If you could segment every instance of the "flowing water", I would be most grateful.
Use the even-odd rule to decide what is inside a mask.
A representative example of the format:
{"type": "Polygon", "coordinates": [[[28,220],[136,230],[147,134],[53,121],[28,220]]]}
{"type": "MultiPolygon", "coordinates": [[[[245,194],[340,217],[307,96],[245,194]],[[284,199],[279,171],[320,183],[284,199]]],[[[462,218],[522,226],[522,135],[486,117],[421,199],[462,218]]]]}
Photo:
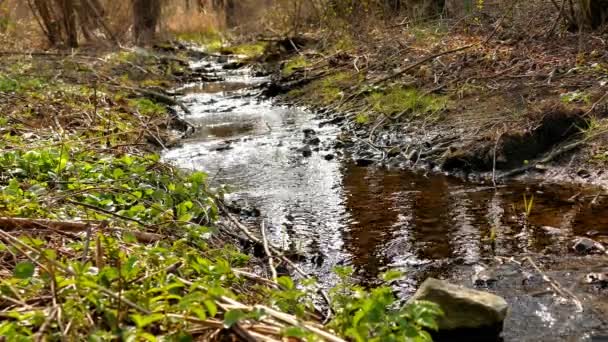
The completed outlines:
{"type": "Polygon", "coordinates": [[[608,298],[605,288],[580,283],[587,272],[608,270],[606,257],[577,257],[571,249],[571,241],[578,236],[591,236],[600,241],[608,236],[608,204],[599,190],[538,183],[517,183],[497,188],[467,183],[440,174],[421,171],[356,166],[348,156],[333,148],[340,128],[323,123],[323,119],[304,109],[283,106],[257,97],[255,87],[266,79],[253,76],[249,70],[227,71],[215,60],[205,60],[192,66],[219,78],[220,82],[199,82],[182,87],[183,100],[193,113],[186,118],[199,128],[193,136],[165,154],[164,158],[182,167],[207,171],[213,184],[229,184],[231,188],[227,198],[245,209],[249,220],[258,225],[263,220],[275,244],[304,255],[300,265],[329,287],[335,280],[331,270],[337,265],[352,265],[363,283],[374,283],[379,273],[391,266],[403,270],[408,276],[395,287],[405,296],[411,295],[421,280],[428,276],[442,277],[471,286],[481,273],[490,273],[490,290],[504,296],[512,306],[512,313],[505,327],[505,339],[512,341],[575,341],[602,331],[607,327],[601,313],[608,315],[608,298]],[[552,296],[537,295],[547,284],[522,270],[523,266],[507,260],[511,257],[520,261],[526,255],[546,262],[547,274],[559,280],[583,299],[594,303],[593,310],[573,314],[573,306],[552,296]],[[303,152],[305,131],[314,130],[321,142],[313,146],[310,157],[303,152]],[[533,199],[530,215],[526,217],[524,203],[533,199]]]}

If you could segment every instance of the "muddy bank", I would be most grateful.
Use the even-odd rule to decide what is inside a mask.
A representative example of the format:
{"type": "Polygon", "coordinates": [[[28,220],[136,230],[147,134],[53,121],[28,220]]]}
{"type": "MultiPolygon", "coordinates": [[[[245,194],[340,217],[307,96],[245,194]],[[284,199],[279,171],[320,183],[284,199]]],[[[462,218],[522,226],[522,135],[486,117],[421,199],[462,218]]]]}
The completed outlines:
{"type": "MultiPolygon", "coordinates": [[[[279,246],[305,270],[315,275],[323,286],[330,287],[336,281],[332,269],[338,265],[351,265],[356,271],[356,276],[363,285],[378,285],[378,274],[388,269],[405,271],[406,277],[393,285],[404,301],[413,294],[423,280],[430,276],[489,291],[505,297],[513,309],[505,324],[504,340],[566,340],[607,333],[608,327],[602,317],[607,313],[599,304],[607,299],[605,282],[599,279],[606,257],[591,249],[575,250],[573,245],[578,238],[589,238],[603,245],[607,244],[608,224],[599,215],[608,208],[599,188],[525,181],[511,182],[497,187],[464,181],[462,177],[449,176],[430,167],[427,156],[433,156],[433,145],[407,159],[407,145],[401,153],[385,152],[385,147],[404,143],[420,144],[395,126],[373,131],[385,143],[369,142],[370,130],[330,110],[312,111],[284,103],[282,99],[269,99],[259,95],[269,80],[247,66],[235,69],[222,67],[233,62],[233,57],[213,56],[194,63],[193,68],[205,68],[207,81],[196,81],[179,89],[180,99],[191,111],[184,117],[196,126],[195,133],[180,146],[169,150],[164,157],[180,167],[207,171],[213,185],[228,184],[229,190],[225,199],[255,232],[264,223],[272,243],[279,246]],[[575,295],[563,296],[541,277],[543,273],[575,295]],[[572,312],[578,309],[578,302],[582,303],[583,311],[573,316],[572,312]],[[533,204],[527,213],[525,203],[531,200],[533,204]],[[541,272],[528,262],[529,257],[541,272]]],[[[543,129],[535,133],[542,146],[543,129]]],[[[453,143],[450,136],[439,143],[445,145],[453,143]]],[[[568,124],[555,124],[557,131],[568,124]]]]}
{"type": "MultiPolygon", "coordinates": [[[[325,120],[339,124],[343,132],[339,139],[350,152],[355,162],[371,165],[426,169],[480,183],[500,183],[515,178],[594,185],[604,187],[608,186],[608,175],[604,172],[606,156],[603,91],[596,83],[602,84],[603,74],[592,71],[602,61],[590,52],[584,66],[574,64],[571,50],[558,57],[554,48],[549,51],[560,71],[547,74],[537,71],[511,77],[506,71],[525,70],[524,65],[538,63],[537,56],[521,56],[515,61],[509,60],[525,42],[499,42],[487,46],[435,58],[411,50],[402,57],[411,63],[401,68],[387,68],[393,61],[382,53],[382,46],[357,45],[348,52],[340,50],[336,52],[320,50],[314,42],[299,47],[297,52],[283,52],[280,62],[267,66],[274,76],[266,89],[267,95],[280,97],[285,103],[306,106],[323,114],[325,120]],[[478,76],[496,68],[481,61],[493,48],[511,53],[492,57],[511,67],[493,77],[478,76]],[[368,58],[365,65],[361,60],[366,52],[375,57],[372,63],[368,58]]],[[[549,64],[543,63],[543,70],[551,71],[549,64]]],[[[424,45],[421,41],[413,41],[413,46],[424,45]]]]}
{"type": "MultiPolygon", "coordinates": [[[[325,121],[339,124],[343,133],[339,136],[340,144],[347,149],[354,162],[360,164],[406,169],[421,169],[446,174],[481,184],[501,184],[513,179],[527,179],[541,181],[574,183],[605,187],[608,185],[608,177],[604,172],[602,162],[589,155],[596,149],[597,142],[587,144],[586,138],[581,131],[589,127],[589,122],[581,117],[582,111],[568,111],[558,106],[548,109],[526,123],[529,127],[509,129],[496,132],[475,122],[465,122],[462,118],[426,121],[382,118],[373,122],[361,124],[354,120],[358,111],[341,110],[339,101],[326,106],[287,96],[281,97],[285,103],[309,106],[312,110],[322,113],[325,121]]],[[[464,113],[446,111],[441,116],[457,116],[464,113]]]]}

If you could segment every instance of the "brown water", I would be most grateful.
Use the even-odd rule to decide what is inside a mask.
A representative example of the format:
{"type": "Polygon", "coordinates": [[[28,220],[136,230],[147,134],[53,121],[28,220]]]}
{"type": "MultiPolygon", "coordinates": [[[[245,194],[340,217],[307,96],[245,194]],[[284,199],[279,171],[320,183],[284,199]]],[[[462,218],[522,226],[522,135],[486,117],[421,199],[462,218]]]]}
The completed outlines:
{"type": "Polygon", "coordinates": [[[519,259],[529,255],[546,262],[543,267],[590,301],[600,301],[602,306],[594,311],[608,308],[605,291],[580,285],[580,279],[591,270],[608,266],[605,256],[586,259],[574,255],[569,246],[573,237],[589,235],[600,241],[608,237],[608,204],[600,190],[536,183],[516,183],[495,187],[467,183],[437,173],[372,167],[358,167],[331,148],[340,129],[330,125],[319,126],[322,120],[306,110],[278,105],[257,98],[252,87],[265,79],[249,77],[247,70],[224,72],[213,62],[210,66],[216,76],[224,77],[226,82],[211,84],[195,84],[183,87],[187,94],[183,98],[193,113],[188,119],[199,127],[196,134],[180,147],[167,152],[165,158],[182,167],[208,171],[214,184],[230,184],[231,191],[227,198],[245,207],[250,206],[260,209],[261,217],[249,219],[256,224],[264,220],[275,244],[307,255],[301,266],[319,277],[322,284],[331,285],[335,279],[330,270],[337,265],[353,265],[363,283],[374,283],[379,273],[390,267],[402,269],[408,276],[395,287],[405,296],[410,295],[425,276],[433,275],[472,285],[472,276],[480,269],[492,269],[500,280],[491,290],[505,296],[520,319],[510,319],[505,326],[505,340],[577,340],[605,328],[605,323],[593,313],[571,314],[572,306],[561,303],[553,297],[531,297],[529,289],[520,288],[524,273],[521,266],[494,265],[498,257],[519,259]],[[299,150],[303,145],[303,129],[314,129],[321,140],[319,150],[304,158],[299,150]],[[525,218],[524,197],[534,201],[529,217],[525,218]],[[331,160],[325,160],[328,154],[337,156],[331,160]]]}

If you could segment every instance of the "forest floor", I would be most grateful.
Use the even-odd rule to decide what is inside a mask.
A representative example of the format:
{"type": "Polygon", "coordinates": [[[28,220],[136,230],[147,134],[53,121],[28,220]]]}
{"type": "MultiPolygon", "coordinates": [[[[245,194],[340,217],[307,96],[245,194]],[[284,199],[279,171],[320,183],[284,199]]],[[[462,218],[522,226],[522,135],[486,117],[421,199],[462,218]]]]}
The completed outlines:
{"type": "MultiPolygon", "coordinates": [[[[286,45],[292,55],[275,66],[275,81],[268,90],[269,94],[281,93],[286,102],[323,109],[329,119],[342,124],[344,131],[342,138],[346,146],[354,146],[355,158],[363,164],[373,163],[397,167],[419,167],[442,171],[478,182],[498,182],[511,177],[524,175],[544,180],[608,186],[608,176],[604,171],[608,157],[606,142],[608,127],[607,111],[608,71],[605,34],[594,32],[572,33],[555,27],[542,16],[552,14],[531,12],[526,24],[499,17],[477,21],[442,22],[421,24],[380,23],[369,28],[357,28],[330,43],[317,32],[286,45]]],[[[266,60],[277,60],[277,53],[272,48],[266,60]]]]}

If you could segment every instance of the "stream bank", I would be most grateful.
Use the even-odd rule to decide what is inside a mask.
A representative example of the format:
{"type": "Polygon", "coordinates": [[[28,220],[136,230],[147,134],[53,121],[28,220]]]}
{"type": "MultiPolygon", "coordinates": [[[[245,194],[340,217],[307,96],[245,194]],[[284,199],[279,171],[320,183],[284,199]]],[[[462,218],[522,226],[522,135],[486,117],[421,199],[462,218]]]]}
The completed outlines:
{"type": "Polygon", "coordinates": [[[150,340],[276,340],[289,336],[324,337],[336,341],[344,341],[318,323],[324,314],[308,301],[291,305],[293,296],[305,297],[289,277],[265,278],[253,272],[266,266],[263,259],[244,252],[239,244],[238,229],[222,220],[228,217],[219,196],[222,192],[210,187],[208,175],[201,172],[189,172],[162,161],[158,152],[178,145],[181,139],[193,134],[191,124],[175,114],[180,110],[190,111],[165,90],[197,76],[189,67],[188,58],[200,58],[207,54],[190,50],[163,51],[135,48],[130,50],[106,51],[8,52],[0,64],[0,210],[0,337],[10,341],[53,340],[81,341],[150,340]]]}
{"type": "Polygon", "coordinates": [[[195,82],[180,89],[182,100],[192,113],[185,118],[197,125],[196,132],[180,146],[166,153],[163,158],[184,168],[207,171],[213,184],[229,184],[230,190],[225,198],[252,227],[267,226],[271,242],[299,258],[298,264],[309,273],[314,274],[324,287],[331,287],[336,280],[332,270],[337,265],[352,265],[361,284],[378,285],[377,275],[388,268],[405,271],[406,277],[394,284],[394,288],[404,299],[410,297],[425,278],[433,276],[496,293],[506,298],[512,309],[506,322],[503,336],[506,341],[536,340],[559,341],[588,338],[607,332],[606,284],[593,276],[605,273],[606,256],[590,250],[577,251],[571,248],[577,238],[588,237],[605,244],[608,226],[597,213],[608,209],[598,188],[530,181],[514,181],[497,187],[464,181],[460,178],[435,172],[430,167],[417,168],[398,163],[379,166],[376,155],[361,157],[362,150],[352,146],[370,144],[344,139],[344,124],[335,111],[316,112],[260,96],[260,85],[268,81],[245,66],[232,70],[230,57],[211,56],[191,65],[207,75],[202,78],[213,81],[195,82]],[[545,274],[573,293],[573,297],[560,295],[543,280],[545,274]],[[573,314],[579,303],[584,310],[573,314]]]}
{"type": "MultiPolygon", "coordinates": [[[[427,169],[452,175],[468,181],[487,184],[502,183],[512,178],[554,182],[576,183],[604,187],[608,185],[605,170],[607,126],[606,118],[604,56],[596,51],[602,47],[591,40],[583,50],[578,49],[577,35],[564,35],[558,44],[549,40],[502,39],[488,40],[487,32],[464,33],[460,32],[440,33],[429,27],[384,27],[382,33],[374,32],[373,42],[345,34],[349,39],[346,46],[339,41],[332,45],[323,40],[299,39],[293,49],[271,46],[262,60],[272,60],[269,69],[274,75],[265,93],[272,96],[279,95],[286,103],[309,107],[318,112],[326,112],[326,119],[341,123],[343,143],[354,146],[355,159],[364,159],[364,163],[427,169]]],[[[498,24],[499,37],[514,34],[521,28],[498,24]]]]}

